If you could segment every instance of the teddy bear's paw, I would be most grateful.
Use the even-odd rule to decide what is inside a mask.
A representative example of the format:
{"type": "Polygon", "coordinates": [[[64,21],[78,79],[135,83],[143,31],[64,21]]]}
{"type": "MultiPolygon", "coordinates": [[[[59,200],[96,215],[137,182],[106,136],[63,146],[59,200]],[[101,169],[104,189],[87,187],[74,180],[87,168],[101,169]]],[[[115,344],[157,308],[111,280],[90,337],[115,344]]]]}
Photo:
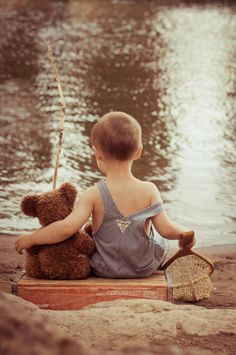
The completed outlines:
{"type": "Polygon", "coordinates": [[[77,233],[76,234],[74,240],[74,246],[79,253],[84,255],[91,256],[94,254],[95,250],[96,250],[94,241],[86,231],[81,231],[77,233]]]}
{"type": "Polygon", "coordinates": [[[84,231],[92,238],[93,238],[92,225],[91,223],[87,223],[84,228],[84,231]]]}

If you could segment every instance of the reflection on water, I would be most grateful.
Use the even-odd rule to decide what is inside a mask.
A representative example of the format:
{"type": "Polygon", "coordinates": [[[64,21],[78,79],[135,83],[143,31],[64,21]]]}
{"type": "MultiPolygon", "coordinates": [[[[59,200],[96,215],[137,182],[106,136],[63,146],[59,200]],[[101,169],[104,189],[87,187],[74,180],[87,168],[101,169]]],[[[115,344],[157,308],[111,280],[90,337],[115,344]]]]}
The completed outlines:
{"type": "Polygon", "coordinates": [[[100,1],[87,1],[41,2],[24,0],[24,6],[17,0],[1,6],[2,34],[0,40],[1,116],[1,213],[1,232],[17,233],[37,226],[36,222],[22,216],[19,210],[19,200],[27,193],[49,190],[52,185],[53,164],[59,123],[59,103],[56,85],[47,55],[46,39],[49,35],[53,40],[67,106],[65,128],[65,137],[59,171],[58,183],[68,180],[77,185],[80,191],[97,181],[102,176],[96,169],[89,144],[89,137],[91,126],[99,116],[110,110],[124,110],[139,120],[143,128],[144,146],[143,158],[134,166],[134,171],[140,178],[154,181],[160,189],[169,215],[198,233],[198,246],[234,242],[235,225],[236,189],[234,165],[235,159],[235,75],[235,6],[210,2],[210,5],[175,5],[179,2],[133,1],[104,1],[102,7],[100,1]]]}

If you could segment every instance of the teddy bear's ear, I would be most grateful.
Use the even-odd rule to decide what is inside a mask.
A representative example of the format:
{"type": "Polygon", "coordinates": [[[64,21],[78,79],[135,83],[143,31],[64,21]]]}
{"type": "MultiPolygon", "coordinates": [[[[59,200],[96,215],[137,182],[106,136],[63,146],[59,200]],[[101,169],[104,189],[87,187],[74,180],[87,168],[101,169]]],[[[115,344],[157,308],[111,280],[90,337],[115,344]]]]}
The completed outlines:
{"type": "Polygon", "coordinates": [[[76,198],[77,192],[74,186],[69,183],[65,183],[63,184],[62,184],[59,190],[62,191],[63,194],[66,198],[69,203],[70,206],[73,206],[76,198]]]}
{"type": "Polygon", "coordinates": [[[20,204],[22,212],[27,215],[29,216],[36,217],[37,215],[37,206],[38,198],[40,198],[36,195],[27,195],[21,200],[21,204],[20,204]]]}

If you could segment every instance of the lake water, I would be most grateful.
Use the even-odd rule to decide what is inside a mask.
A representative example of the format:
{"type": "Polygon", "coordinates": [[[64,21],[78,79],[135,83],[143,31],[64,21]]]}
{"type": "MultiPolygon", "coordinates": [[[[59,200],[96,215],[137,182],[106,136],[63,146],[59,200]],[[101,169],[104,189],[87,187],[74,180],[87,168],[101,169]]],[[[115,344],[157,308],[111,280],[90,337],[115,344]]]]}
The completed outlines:
{"type": "Polygon", "coordinates": [[[47,38],[51,37],[59,70],[66,103],[66,115],[64,139],[57,184],[67,181],[74,183],[80,192],[102,178],[96,167],[89,143],[90,129],[98,117],[111,110],[124,111],[134,116],[142,125],[144,150],[142,159],[136,163],[133,170],[137,177],[156,183],[160,190],[169,216],[197,233],[198,246],[235,242],[236,228],[236,179],[235,168],[236,154],[235,139],[236,131],[235,106],[236,84],[235,76],[236,58],[236,7],[233,2],[201,1],[192,2],[168,1],[78,1],[74,0],[62,1],[11,0],[0,4],[1,27],[0,45],[1,49],[0,60],[0,155],[1,165],[0,204],[1,232],[12,234],[28,231],[38,226],[37,220],[24,216],[19,209],[20,200],[24,195],[46,191],[52,188],[52,176],[60,117],[58,93],[50,61],[47,56],[47,38]]]}

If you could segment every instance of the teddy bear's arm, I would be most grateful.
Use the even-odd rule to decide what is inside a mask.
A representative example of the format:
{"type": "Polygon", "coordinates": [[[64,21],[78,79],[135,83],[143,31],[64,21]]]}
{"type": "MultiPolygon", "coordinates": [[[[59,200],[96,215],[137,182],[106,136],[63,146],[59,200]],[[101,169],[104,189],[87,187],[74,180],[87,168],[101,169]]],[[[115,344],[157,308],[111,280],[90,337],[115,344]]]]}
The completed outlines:
{"type": "Polygon", "coordinates": [[[95,251],[95,244],[92,236],[88,234],[87,230],[83,230],[75,234],[73,242],[74,244],[74,246],[79,253],[89,256],[92,256],[95,251]]]}

